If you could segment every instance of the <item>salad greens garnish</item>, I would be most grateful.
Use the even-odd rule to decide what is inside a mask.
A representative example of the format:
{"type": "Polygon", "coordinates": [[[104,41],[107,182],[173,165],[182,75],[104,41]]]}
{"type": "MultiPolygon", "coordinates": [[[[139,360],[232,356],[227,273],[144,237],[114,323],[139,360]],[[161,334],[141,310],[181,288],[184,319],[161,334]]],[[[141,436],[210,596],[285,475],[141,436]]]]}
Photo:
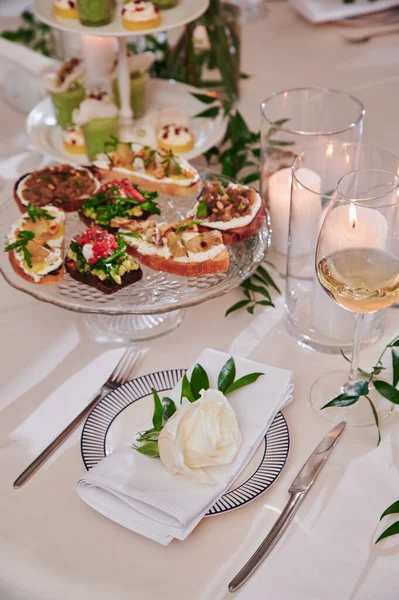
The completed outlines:
{"type": "Polygon", "coordinates": [[[167,177],[171,174],[171,169],[174,169],[174,174],[179,176],[182,172],[182,168],[179,162],[178,157],[170,149],[166,155],[161,155],[162,159],[161,164],[167,177]]]}
{"type": "Polygon", "coordinates": [[[30,219],[33,223],[35,223],[37,219],[54,220],[55,216],[51,215],[51,213],[46,210],[39,207],[35,207],[32,203],[29,203],[27,209],[27,213],[30,219]]]}
{"type": "Polygon", "coordinates": [[[143,236],[137,232],[127,232],[123,231],[122,234],[124,236],[126,236],[141,239],[142,241],[143,237],[143,236]]]}
{"type": "MultiPolygon", "coordinates": [[[[166,422],[176,411],[176,405],[174,401],[168,397],[164,397],[162,400],[156,390],[152,387],[152,392],[154,403],[154,409],[152,422],[153,426],[151,429],[137,433],[136,443],[131,446],[139,452],[150,457],[159,457],[158,440],[159,434],[166,422]]],[[[218,390],[226,395],[255,381],[265,373],[256,372],[248,374],[236,380],[236,367],[233,357],[230,357],[222,368],[218,376],[218,390]]],[[[190,402],[194,402],[199,399],[202,390],[208,390],[210,387],[209,377],[204,368],[198,362],[191,373],[191,382],[185,373],[182,379],[181,394],[181,401],[184,397],[190,402]]]]}
{"type": "Polygon", "coordinates": [[[126,198],[118,195],[119,186],[115,185],[102,192],[97,193],[90,198],[84,201],[82,205],[82,211],[85,216],[92,218],[102,227],[109,227],[111,220],[116,217],[124,217],[133,219],[136,217],[132,213],[132,209],[139,208],[144,212],[148,212],[152,214],[160,214],[160,210],[157,204],[153,200],[158,197],[158,192],[140,191],[137,186],[134,186],[141,195],[145,198],[144,202],[134,198],[126,198]]]}
{"type": "Polygon", "coordinates": [[[125,260],[127,256],[126,245],[122,237],[115,237],[118,247],[109,257],[101,258],[93,265],[89,264],[82,252],[82,247],[76,240],[72,239],[70,246],[71,250],[76,254],[76,260],[80,271],[84,273],[90,273],[93,269],[100,270],[104,272],[108,281],[112,283],[115,283],[111,273],[115,270],[118,265],[125,260]]]}
{"type": "Polygon", "coordinates": [[[22,252],[25,260],[29,268],[32,268],[32,254],[28,251],[27,246],[28,242],[34,239],[35,235],[34,232],[26,230],[20,230],[17,236],[17,240],[10,244],[5,247],[5,251],[9,252],[14,250],[22,252]]]}

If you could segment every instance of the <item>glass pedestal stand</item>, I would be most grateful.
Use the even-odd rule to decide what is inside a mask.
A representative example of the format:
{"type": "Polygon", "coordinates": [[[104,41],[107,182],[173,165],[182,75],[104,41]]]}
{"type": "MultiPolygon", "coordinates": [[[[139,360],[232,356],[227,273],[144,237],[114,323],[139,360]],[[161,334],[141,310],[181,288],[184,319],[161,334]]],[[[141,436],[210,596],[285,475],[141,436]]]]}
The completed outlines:
{"type": "Polygon", "coordinates": [[[159,337],[168,333],[180,326],[183,321],[186,311],[183,309],[162,314],[152,315],[133,315],[129,314],[123,315],[93,314],[87,314],[84,318],[85,323],[94,338],[100,342],[116,342],[128,344],[133,343],[138,343],[159,337]]]}

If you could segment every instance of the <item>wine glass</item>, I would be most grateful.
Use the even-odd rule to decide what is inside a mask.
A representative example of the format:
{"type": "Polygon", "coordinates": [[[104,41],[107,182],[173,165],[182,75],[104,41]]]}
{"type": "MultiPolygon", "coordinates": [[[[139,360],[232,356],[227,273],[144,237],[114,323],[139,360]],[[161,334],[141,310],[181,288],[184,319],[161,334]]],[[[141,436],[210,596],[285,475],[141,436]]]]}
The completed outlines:
{"type": "Polygon", "coordinates": [[[361,396],[357,402],[347,407],[333,407],[323,408],[328,402],[369,378],[365,373],[359,370],[360,332],[364,315],[378,311],[391,305],[399,299],[399,178],[397,174],[377,169],[363,169],[348,173],[340,179],[327,210],[319,236],[316,251],[316,271],[319,282],[329,296],[345,309],[355,314],[355,326],[353,350],[349,378],[345,372],[338,371],[327,373],[315,382],[311,391],[311,405],[324,417],[333,422],[345,418],[351,426],[365,426],[375,424],[375,419],[370,401],[374,403],[380,420],[387,418],[393,410],[393,404],[381,397],[370,383],[368,397],[361,396]]]}

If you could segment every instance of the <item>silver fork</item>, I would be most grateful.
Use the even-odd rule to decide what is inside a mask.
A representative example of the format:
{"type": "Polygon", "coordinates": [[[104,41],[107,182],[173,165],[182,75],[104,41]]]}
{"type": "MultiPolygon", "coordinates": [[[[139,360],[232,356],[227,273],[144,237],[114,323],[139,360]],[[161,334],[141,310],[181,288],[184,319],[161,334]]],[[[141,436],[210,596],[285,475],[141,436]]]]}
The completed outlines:
{"type": "Polygon", "coordinates": [[[37,457],[19,476],[14,482],[13,487],[17,489],[23,486],[39,469],[48,459],[63,443],[66,440],[107,393],[115,389],[130,380],[135,366],[142,352],[138,352],[132,348],[128,348],[123,355],[112,373],[96,395],[91,401],[74,419],[37,457]]]}

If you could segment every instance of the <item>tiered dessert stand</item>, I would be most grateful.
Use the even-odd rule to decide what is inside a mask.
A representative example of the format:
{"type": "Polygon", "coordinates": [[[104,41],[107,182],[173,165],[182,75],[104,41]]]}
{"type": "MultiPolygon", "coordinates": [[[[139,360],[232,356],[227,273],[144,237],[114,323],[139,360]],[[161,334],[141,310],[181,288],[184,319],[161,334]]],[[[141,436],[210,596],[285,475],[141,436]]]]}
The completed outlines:
{"type": "MultiPolygon", "coordinates": [[[[245,242],[229,248],[230,266],[227,273],[197,277],[180,277],[144,268],[142,280],[111,295],[106,295],[94,288],[75,281],[67,273],[61,283],[56,285],[37,285],[20,278],[11,267],[7,253],[0,253],[0,270],[10,285],[42,301],[86,315],[86,322],[97,339],[105,341],[134,342],[152,338],[167,333],[181,324],[186,308],[227,293],[251,275],[263,258],[270,245],[270,224],[268,219],[260,231],[245,242]]],[[[85,27],[78,22],[64,22],[52,17],[52,0],[34,0],[34,10],[38,18],[53,27],[82,34],[117,37],[119,46],[118,76],[121,101],[120,115],[124,137],[128,137],[133,125],[133,116],[130,104],[130,76],[126,58],[128,37],[135,34],[124,29],[118,17],[110,25],[94,28],[85,27]]],[[[140,35],[168,30],[188,23],[199,17],[208,7],[209,0],[181,0],[177,6],[162,13],[163,19],[161,27],[148,31],[141,31],[140,35]]],[[[171,222],[184,218],[196,201],[196,196],[170,197],[161,195],[157,200],[160,206],[163,220],[171,222]]],[[[0,238],[4,240],[18,215],[18,209],[12,197],[12,187],[2,192],[4,202],[0,211],[0,238]]],[[[68,248],[70,238],[85,229],[76,213],[68,213],[67,218],[65,244],[68,248]]],[[[202,180],[219,176],[204,169],[200,172],[202,180]]],[[[218,177],[224,184],[228,183],[227,178],[218,177]]],[[[38,149],[46,151],[38,142],[38,149]]]]}

